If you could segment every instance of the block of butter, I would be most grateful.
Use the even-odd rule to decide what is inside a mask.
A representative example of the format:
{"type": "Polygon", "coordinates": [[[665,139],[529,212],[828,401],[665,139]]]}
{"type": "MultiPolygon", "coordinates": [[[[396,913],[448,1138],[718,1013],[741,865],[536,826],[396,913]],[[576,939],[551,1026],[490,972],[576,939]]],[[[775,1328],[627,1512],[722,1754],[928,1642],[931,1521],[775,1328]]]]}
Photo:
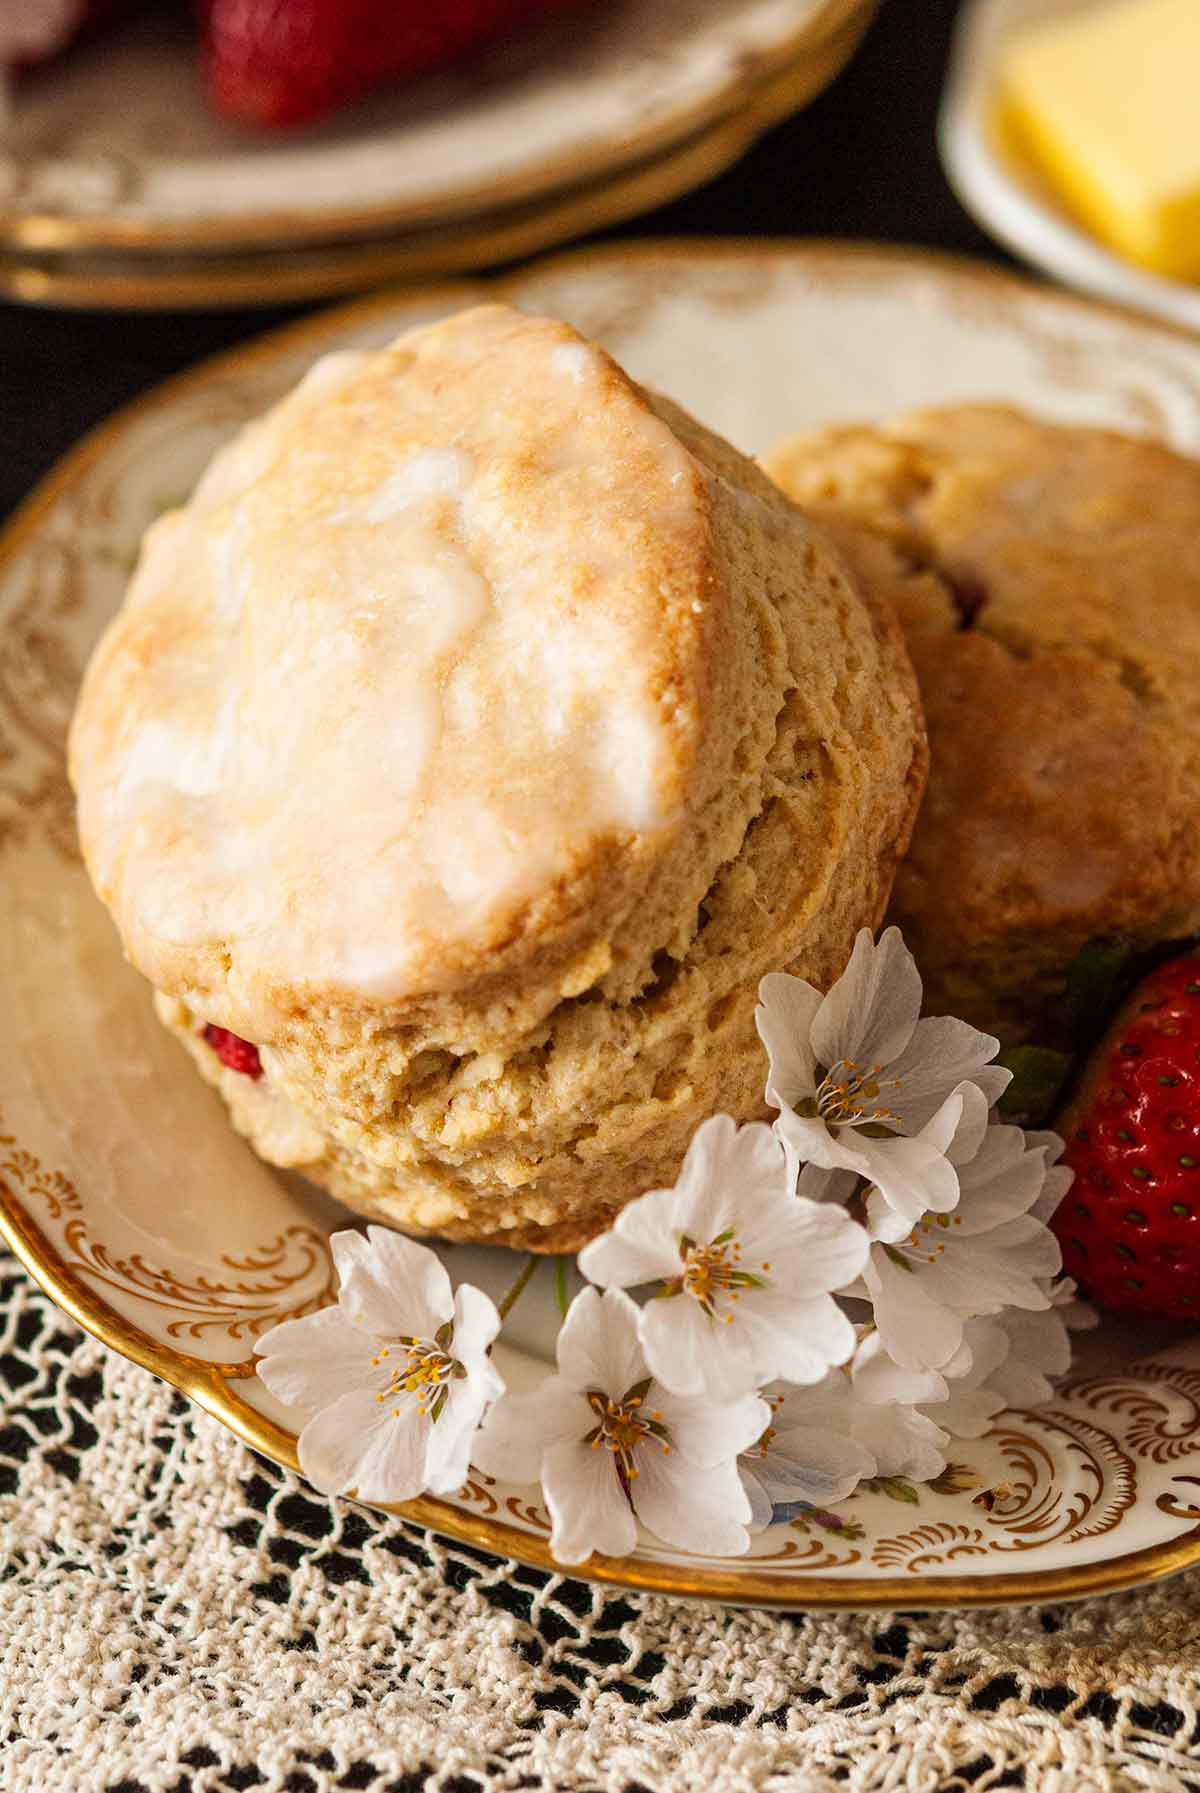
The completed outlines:
{"type": "Polygon", "coordinates": [[[1124,257],[1166,276],[1200,280],[1200,0],[1099,0],[1093,4],[1018,32],[1002,50],[999,64],[1001,129],[1032,160],[1082,222],[1124,257]]]}

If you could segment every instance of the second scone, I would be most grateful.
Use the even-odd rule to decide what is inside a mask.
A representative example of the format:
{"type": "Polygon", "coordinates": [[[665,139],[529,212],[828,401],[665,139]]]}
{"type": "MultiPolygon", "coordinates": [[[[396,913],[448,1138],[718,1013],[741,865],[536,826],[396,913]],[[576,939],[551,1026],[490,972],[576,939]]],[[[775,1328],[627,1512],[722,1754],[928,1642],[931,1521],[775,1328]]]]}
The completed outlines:
{"type": "Polygon", "coordinates": [[[157,986],[159,1010],[264,1158],[303,1169],[353,1206],[407,1230],[555,1250],[582,1245],[633,1195],[673,1179],[693,1128],[712,1112],[759,1113],[765,1068],[752,1021],[757,983],[765,971],[788,967],[823,985],[841,970],[857,929],[880,919],[925,779],[924,726],[901,636],[886,607],[864,601],[833,549],[754,466],[671,404],[646,394],[567,326],[494,306],[463,313],[371,353],[328,357],[295,392],[216,457],[188,505],[152,527],[125,603],[92,659],[72,730],[71,763],[86,862],[133,961],[157,986]],[[217,1028],[258,1048],[223,1056],[217,1028]]]}
{"type": "Polygon", "coordinates": [[[928,718],[932,760],[928,791],[894,894],[891,916],[903,929],[924,976],[926,1000],[1010,1041],[1045,1036],[1075,954],[1092,938],[1123,936],[1143,948],[1200,928],[1200,463],[1161,444],[1088,427],[1054,425],[1005,407],[979,404],[916,412],[879,425],[837,427],[778,443],[764,463],[782,488],[830,527],[861,578],[894,605],[906,631],[928,718]]]}

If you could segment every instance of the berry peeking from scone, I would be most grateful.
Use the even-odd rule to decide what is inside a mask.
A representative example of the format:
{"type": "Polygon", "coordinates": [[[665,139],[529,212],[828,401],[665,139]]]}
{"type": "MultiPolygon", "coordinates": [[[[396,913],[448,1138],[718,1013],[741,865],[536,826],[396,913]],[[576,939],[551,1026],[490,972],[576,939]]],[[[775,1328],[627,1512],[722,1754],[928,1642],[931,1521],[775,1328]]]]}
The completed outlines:
{"type": "Polygon", "coordinates": [[[255,1080],[262,1078],[263,1072],[259,1051],[255,1045],[229,1030],[210,1023],[203,1026],[201,1036],[214,1052],[222,1065],[231,1070],[255,1080]]]}

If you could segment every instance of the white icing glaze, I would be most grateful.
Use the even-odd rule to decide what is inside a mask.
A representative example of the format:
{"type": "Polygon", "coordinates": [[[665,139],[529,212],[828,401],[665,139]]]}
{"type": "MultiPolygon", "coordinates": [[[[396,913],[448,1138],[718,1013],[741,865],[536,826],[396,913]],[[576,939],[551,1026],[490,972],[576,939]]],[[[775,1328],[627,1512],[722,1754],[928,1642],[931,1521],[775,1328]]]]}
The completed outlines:
{"type": "Polygon", "coordinates": [[[552,363],[556,370],[566,375],[574,384],[582,386],[597,370],[598,358],[594,350],[584,342],[561,344],[552,353],[552,363]]]}
{"type": "Polygon", "coordinates": [[[659,592],[642,574],[638,528],[693,547],[697,531],[693,463],[666,427],[620,386],[617,417],[600,441],[589,418],[614,407],[612,368],[583,343],[558,342],[519,375],[527,410],[510,446],[502,420],[459,427],[409,401],[414,374],[402,372],[381,402],[378,360],[343,354],[318,364],[284,406],[249,428],[208,470],[190,506],[151,530],[122,621],[119,668],[96,702],[110,704],[109,730],[89,738],[89,698],[78,733],[81,809],[97,881],[115,909],[135,962],[161,982],[170,948],[234,942],[224,1021],[269,1039],[263,981],[337,987],[386,1000],[454,985],[478,944],[503,935],[525,906],[583,862],[599,837],[663,831],[679,818],[675,737],[684,711],[661,670],[659,592]],[[149,678],[137,679],[138,629],[147,630],[149,678]]]}

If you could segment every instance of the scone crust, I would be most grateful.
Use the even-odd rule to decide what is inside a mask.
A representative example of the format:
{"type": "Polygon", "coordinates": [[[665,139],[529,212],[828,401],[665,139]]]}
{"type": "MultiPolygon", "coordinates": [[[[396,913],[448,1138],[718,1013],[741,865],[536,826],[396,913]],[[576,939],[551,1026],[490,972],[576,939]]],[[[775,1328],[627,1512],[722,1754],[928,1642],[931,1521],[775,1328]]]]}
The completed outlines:
{"type": "Polygon", "coordinates": [[[1055,426],[1004,407],[971,405],[913,413],[878,426],[836,428],[780,442],[763,463],[782,488],[831,527],[860,578],[896,606],[917,671],[928,722],[932,760],[929,786],[908,856],[897,875],[890,915],[905,931],[925,978],[927,1006],[960,1014],[1010,1041],[1038,1035],[1079,949],[1091,938],[1125,935],[1141,946],[1197,932],[1200,917],[1200,464],[1159,444],[1093,428],[1055,426]]]}
{"type": "MultiPolygon", "coordinates": [[[[126,948],[158,986],[157,1010],[228,1104],[234,1123],[269,1161],[302,1169],[356,1209],[412,1232],[552,1251],[577,1249],[635,1195],[673,1180],[695,1125],[719,1110],[744,1119],[763,1113],[765,1062],[752,1019],[760,977],[784,966],[825,986],[840,972],[859,927],[878,924],[923,790],[928,755],[918,696],[898,625],[885,603],[864,596],[831,542],[756,467],[669,402],[641,392],[604,358],[621,405],[636,407],[637,431],[667,431],[685,474],[686,524],[667,555],[655,516],[628,499],[639,588],[658,583],[678,717],[678,811],[656,836],[607,839],[586,877],[444,978],[399,999],[366,998],[329,983],[234,989],[220,956],[143,959],[126,931],[126,948]],[[266,1076],[255,1084],[223,1068],[200,1036],[206,1021],[232,1027],[259,1044],[266,1076]]],[[[86,786],[95,735],[88,719],[74,729],[74,777],[86,786]]],[[[111,702],[104,649],[85,698],[85,717],[111,702]]],[[[553,332],[553,346],[577,346],[566,327],[521,319],[518,327],[553,332]]]]}
{"type": "Polygon", "coordinates": [[[644,982],[646,955],[670,944],[692,891],[697,901],[724,846],[720,816],[739,729],[727,720],[743,654],[721,586],[707,490],[699,471],[624,372],[564,324],[488,305],[403,336],[382,352],[328,356],[277,406],[217,455],[189,504],[152,525],[124,605],[91,658],[71,730],[70,761],[86,863],[135,963],[159,987],[255,1041],[364,1012],[445,1029],[452,1011],[461,1048],[479,1050],[601,979],[618,993],[644,982]],[[419,677],[405,684],[410,641],[424,628],[432,633],[419,677]],[[442,644],[438,618],[461,600],[467,613],[442,644]],[[423,850],[444,858],[419,877],[407,874],[423,850]],[[412,792],[410,766],[427,754],[412,792]]]}

